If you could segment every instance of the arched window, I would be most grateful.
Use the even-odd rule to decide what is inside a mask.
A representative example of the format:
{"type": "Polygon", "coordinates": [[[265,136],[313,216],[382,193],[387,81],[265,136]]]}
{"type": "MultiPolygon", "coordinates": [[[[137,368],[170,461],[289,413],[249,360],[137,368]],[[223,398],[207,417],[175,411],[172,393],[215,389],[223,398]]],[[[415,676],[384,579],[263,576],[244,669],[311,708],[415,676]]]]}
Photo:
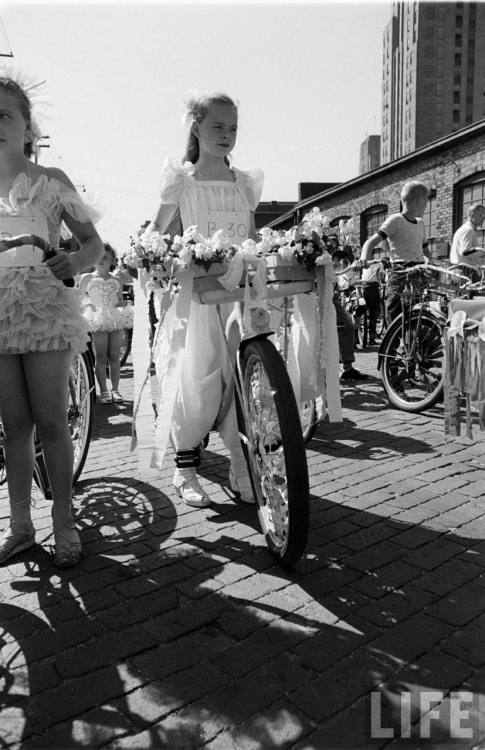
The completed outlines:
{"type": "Polygon", "coordinates": [[[360,235],[362,244],[377,231],[387,216],[387,205],[383,204],[373,206],[366,210],[361,215],[361,230],[360,235]]]}
{"type": "MultiPolygon", "coordinates": [[[[361,245],[374,234],[375,234],[387,216],[387,205],[383,204],[379,204],[371,207],[361,214],[361,230],[360,235],[361,241],[361,245]]],[[[374,257],[384,257],[387,253],[385,246],[385,240],[383,240],[384,248],[382,245],[378,245],[374,250],[374,257]]]]}
{"type": "Polygon", "coordinates": [[[350,215],[341,215],[336,218],[331,220],[329,226],[332,227],[338,227],[341,220],[342,221],[347,221],[351,218],[350,215]]]}
{"type": "MultiPolygon", "coordinates": [[[[466,220],[468,208],[474,204],[478,204],[485,205],[485,171],[480,171],[462,181],[455,186],[455,219],[454,232],[466,220]]],[[[482,228],[477,231],[479,245],[484,246],[485,240],[485,229],[482,228]]]]}

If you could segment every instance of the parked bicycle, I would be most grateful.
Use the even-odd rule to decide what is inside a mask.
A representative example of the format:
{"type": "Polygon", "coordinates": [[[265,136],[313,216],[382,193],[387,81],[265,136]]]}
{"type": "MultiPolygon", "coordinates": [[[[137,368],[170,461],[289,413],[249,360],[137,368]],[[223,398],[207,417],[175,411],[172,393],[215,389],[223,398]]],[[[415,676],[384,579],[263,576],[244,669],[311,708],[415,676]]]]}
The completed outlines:
{"type": "Polygon", "coordinates": [[[402,311],[390,324],[379,349],[378,362],[384,388],[390,404],[404,411],[416,413],[431,407],[442,397],[444,373],[444,349],[443,334],[448,312],[448,303],[451,298],[469,295],[470,281],[468,277],[446,265],[420,264],[407,268],[394,263],[393,274],[404,281],[402,296],[402,311]]]}
{"type": "MultiPolygon", "coordinates": [[[[287,565],[296,561],[302,556],[307,544],[309,520],[309,481],[306,454],[302,431],[301,414],[286,367],[284,353],[279,352],[269,338],[273,332],[266,324],[262,327],[254,322],[258,317],[258,308],[253,313],[250,329],[244,321],[242,309],[237,305],[226,326],[226,333],[229,349],[234,352],[234,382],[239,432],[247,463],[261,527],[269,548],[281,563],[287,565]]],[[[268,285],[267,294],[269,299],[283,298],[312,291],[315,283],[315,273],[294,262],[285,279],[278,275],[278,256],[269,256],[268,285]]],[[[244,289],[238,289],[234,292],[224,291],[217,283],[217,269],[210,269],[214,273],[194,279],[194,289],[199,303],[219,305],[228,301],[235,302],[244,300],[244,289]]],[[[288,326],[291,322],[285,312],[284,325],[288,326]]],[[[288,273],[288,262],[284,267],[288,273]]]]}

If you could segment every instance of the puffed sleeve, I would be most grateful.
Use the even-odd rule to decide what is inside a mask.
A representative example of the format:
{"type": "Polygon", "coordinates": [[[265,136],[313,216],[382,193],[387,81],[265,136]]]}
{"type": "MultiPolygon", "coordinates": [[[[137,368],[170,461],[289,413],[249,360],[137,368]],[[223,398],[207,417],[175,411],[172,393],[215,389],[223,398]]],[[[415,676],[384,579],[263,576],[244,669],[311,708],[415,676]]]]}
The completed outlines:
{"type": "Polygon", "coordinates": [[[59,182],[58,200],[61,207],[74,219],[82,223],[90,221],[95,224],[101,219],[102,214],[96,196],[90,193],[83,193],[83,196],[63,183],[59,182]]]}
{"type": "Polygon", "coordinates": [[[160,185],[160,196],[162,204],[173,205],[179,205],[181,195],[184,189],[187,180],[190,179],[186,168],[171,157],[167,157],[163,166],[162,171],[160,185]]]}
{"type": "Polygon", "coordinates": [[[255,211],[260,201],[264,183],[264,174],[262,170],[257,169],[247,171],[237,170],[238,174],[247,197],[250,209],[255,211]]]}

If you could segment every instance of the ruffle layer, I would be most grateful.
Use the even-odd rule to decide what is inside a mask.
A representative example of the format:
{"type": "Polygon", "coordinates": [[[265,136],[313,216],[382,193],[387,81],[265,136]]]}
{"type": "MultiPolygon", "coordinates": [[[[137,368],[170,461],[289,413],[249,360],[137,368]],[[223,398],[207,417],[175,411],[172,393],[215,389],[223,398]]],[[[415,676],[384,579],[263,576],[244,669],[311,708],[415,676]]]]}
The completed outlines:
{"type": "Polygon", "coordinates": [[[101,214],[97,207],[91,203],[84,201],[78,193],[60,180],[42,175],[34,181],[23,172],[15,178],[7,200],[0,198],[0,214],[15,215],[26,215],[32,206],[39,208],[52,220],[57,219],[60,213],[64,210],[76,220],[82,223],[89,221],[96,223],[101,218],[101,214]]]}
{"type": "Polygon", "coordinates": [[[0,354],[22,354],[33,351],[46,351],[70,348],[74,352],[81,352],[86,349],[89,338],[89,327],[82,314],[79,294],[77,290],[68,288],[55,278],[48,268],[42,267],[0,268],[0,354]]]}
{"type": "Polygon", "coordinates": [[[125,306],[127,307],[105,308],[97,308],[94,310],[89,307],[85,309],[83,314],[88,323],[89,328],[92,332],[103,331],[111,332],[117,330],[121,330],[127,328],[133,328],[133,306],[125,306]]]}
{"type": "MultiPolygon", "coordinates": [[[[210,185],[210,181],[201,182],[194,179],[194,166],[191,162],[179,163],[172,157],[167,157],[162,168],[160,187],[160,193],[161,201],[168,205],[179,205],[182,195],[187,187],[210,185]]],[[[264,181],[264,172],[259,169],[244,171],[233,167],[232,171],[236,178],[235,185],[245,195],[250,210],[255,210],[261,198],[264,181]]],[[[227,185],[231,185],[230,181],[227,185]]]]}

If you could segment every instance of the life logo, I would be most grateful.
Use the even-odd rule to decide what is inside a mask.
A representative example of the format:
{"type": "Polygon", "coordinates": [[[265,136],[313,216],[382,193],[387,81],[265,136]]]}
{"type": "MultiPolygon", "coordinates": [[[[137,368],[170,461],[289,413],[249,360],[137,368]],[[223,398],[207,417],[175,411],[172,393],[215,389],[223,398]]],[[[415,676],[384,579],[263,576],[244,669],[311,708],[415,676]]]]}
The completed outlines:
{"type": "MultiPolygon", "coordinates": [[[[485,725],[485,697],[469,691],[447,692],[436,690],[420,690],[419,692],[403,691],[398,695],[385,696],[379,691],[371,691],[371,739],[412,738],[429,739],[435,736],[448,739],[479,740],[485,725]],[[383,699],[386,705],[383,711],[383,699]]],[[[473,746],[474,750],[482,750],[485,746],[477,744],[473,746]]]]}

